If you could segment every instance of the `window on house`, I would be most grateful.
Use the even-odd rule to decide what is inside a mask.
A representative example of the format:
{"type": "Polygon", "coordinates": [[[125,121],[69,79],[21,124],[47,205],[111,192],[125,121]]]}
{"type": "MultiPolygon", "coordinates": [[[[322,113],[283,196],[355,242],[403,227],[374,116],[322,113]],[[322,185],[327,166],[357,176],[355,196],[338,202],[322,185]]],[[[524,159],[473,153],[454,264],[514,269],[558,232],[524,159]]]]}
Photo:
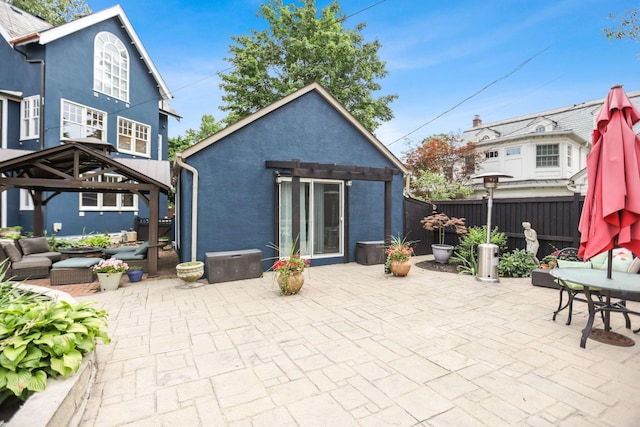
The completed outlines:
{"type": "Polygon", "coordinates": [[[506,156],[511,156],[520,155],[521,153],[521,147],[509,147],[511,148],[506,148],[505,153],[506,156]]]}
{"type": "Polygon", "coordinates": [[[21,139],[32,139],[40,137],[39,136],[40,107],[40,95],[28,97],[23,99],[21,103],[21,139]]]}
{"type": "Polygon", "coordinates": [[[484,135],[486,136],[482,137],[482,141],[485,141],[490,139],[490,136],[488,135],[484,135]]]}
{"type": "Polygon", "coordinates": [[[572,147],[573,146],[569,145],[567,147],[567,166],[570,167],[572,166],[572,147]]]}
{"type": "MultiPolygon", "coordinates": [[[[137,210],[137,196],[129,193],[105,193],[83,192],[80,195],[80,210],[112,210],[133,211],[137,210]]],[[[120,182],[125,180],[124,176],[112,174],[104,174],[106,175],[92,177],[89,181],[98,182],[120,182]]]]}
{"type": "Polygon", "coordinates": [[[107,113],[78,104],[70,102],[66,100],[62,100],[62,112],[61,137],[74,138],[94,137],[102,140],[106,140],[106,123],[107,113]]]}
{"type": "Polygon", "coordinates": [[[490,151],[486,151],[485,154],[485,158],[488,159],[494,158],[498,158],[499,154],[498,150],[492,150],[490,151]]]}
{"type": "Polygon", "coordinates": [[[535,130],[536,133],[542,133],[546,131],[546,130],[545,126],[541,125],[540,125],[536,127],[535,130]]]}
{"type": "Polygon", "coordinates": [[[94,90],[124,101],[129,101],[129,56],[124,44],[114,35],[108,32],[101,32],[96,35],[94,43],[94,90]]]}
{"type": "Polygon", "coordinates": [[[20,210],[27,211],[31,211],[35,208],[34,207],[33,201],[30,193],[29,190],[25,189],[20,189],[20,210]]]}
{"type": "Polygon", "coordinates": [[[555,167],[559,166],[559,148],[558,144],[548,144],[544,145],[536,145],[536,167],[555,167]]]}
{"type": "Polygon", "coordinates": [[[118,119],[118,128],[117,145],[118,151],[150,157],[150,136],[151,130],[150,126],[130,120],[120,117],[118,119]]]}

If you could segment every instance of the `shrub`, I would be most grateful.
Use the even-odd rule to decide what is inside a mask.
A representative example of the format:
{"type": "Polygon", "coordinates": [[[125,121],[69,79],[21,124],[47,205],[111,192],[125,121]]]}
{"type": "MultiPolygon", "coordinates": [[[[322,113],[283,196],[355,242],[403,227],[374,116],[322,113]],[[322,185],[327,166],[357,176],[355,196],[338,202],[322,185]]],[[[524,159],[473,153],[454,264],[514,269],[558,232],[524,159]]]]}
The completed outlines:
{"type": "MultiPolygon", "coordinates": [[[[450,261],[458,265],[458,269],[461,274],[466,274],[477,275],[477,245],[486,243],[486,226],[474,226],[468,228],[468,233],[460,237],[460,242],[455,248],[450,261]]],[[[497,226],[491,231],[490,242],[498,246],[500,251],[506,250],[507,246],[507,237],[505,233],[499,232],[497,226]]]]}
{"type": "Polygon", "coordinates": [[[498,267],[499,275],[505,277],[530,277],[532,272],[537,266],[534,260],[532,253],[527,251],[524,249],[516,249],[509,253],[503,254],[500,259],[498,267]]]}
{"type": "Polygon", "coordinates": [[[0,403],[13,395],[25,401],[31,394],[45,389],[47,378],[66,377],[79,369],[84,354],[93,350],[98,339],[105,343],[111,342],[105,331],[107,327],[105,311],[93,308],[90,301],[72,305],[67,302],[54,300],[46,296],[20,289],[4,279],[5,266],[0,264],[0,403]]]}
{"type": "Polygon", "coordinates": [[[80,241],[80,245],[85,246],[90,246],[103,248],[107,248],[111,242],[111,238],[109,234],[105,232],[104,234],[100,235],[93,235],[83,236],[80,241]]]}

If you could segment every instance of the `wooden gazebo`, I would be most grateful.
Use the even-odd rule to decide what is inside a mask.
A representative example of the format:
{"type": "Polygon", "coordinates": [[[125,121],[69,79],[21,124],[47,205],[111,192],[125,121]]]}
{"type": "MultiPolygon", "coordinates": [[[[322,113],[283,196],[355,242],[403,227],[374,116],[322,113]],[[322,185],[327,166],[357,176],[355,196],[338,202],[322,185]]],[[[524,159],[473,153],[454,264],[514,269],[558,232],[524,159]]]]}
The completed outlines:
{"type": "Polygon", "coordinates": [[[43,207],[54,197],[65,192],[131,193],[138,196],[149,208],[149,249],[148,253],[149,275],[157,275],[158,267],[158,239],[159,193],[168,194],[170,187],[168,179],[166,183],[153,177],[153,166],[157,167],[157,162],[132,159],[115,159],[109,156],[115,149],[112,144],[93,138],[67,139],[59,146],[33,152],[21,150],[0,150],[0,192],[13,188],[27,189],[30,193],[34,204],[33,227],[34,236],[43,236],[43,207]],[[116,173],[126,178],[119,182],[95,181],[91,179],[108,173],[116,173]],[[139,162],[134,169],[131,162],[137,161],[147,163],[147,170],[141,167],[139,162]]]}

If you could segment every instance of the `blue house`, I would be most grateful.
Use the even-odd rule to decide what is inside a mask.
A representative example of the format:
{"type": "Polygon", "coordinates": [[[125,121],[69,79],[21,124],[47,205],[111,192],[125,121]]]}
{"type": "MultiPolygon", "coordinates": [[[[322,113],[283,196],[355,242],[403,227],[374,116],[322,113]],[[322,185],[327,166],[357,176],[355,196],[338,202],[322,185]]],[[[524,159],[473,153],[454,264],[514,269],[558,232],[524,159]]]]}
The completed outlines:
{"type": "MultiPolygon", "coordinates": [[[[403,229],[403,194],[407,170],[395,156],[319,84],[313,83],[193,145],[176,156],[174,175],[178,180],[176,188],[177,247],[182,261],[204,260],[207,252],[260,249],[266,259],[276,255],[268,249],[270,241],[286,254],[293,244],[297,244],[303,256],[311,258],[313,266],[354,261],[357,243],[383,240],[393,235],[401,234],[403,229]]],[[[271,264],[265,260],[264,268],[271,264]]]]}
{"type": "MultiPolygon", "coordinates": [[[[110,157],[137,171],[151,171],[154,179],[169,187],[170,166],[167,160],[167,137],[169,117],[179,118],[167,102],[171,94],[121,7],[116,6],[55,27],[5,2],[0,2],[0,137],[0,161],[49,149],[71,141],[107,142],[116,148],[110,157]]],[[[119,232],[133,227],[136,216],[151,217],[148,204],[139,193],[89,192],[103,180],[115,184],[132,178],[118,174],[118,167],[104,173],[86,177],[80,191],[58,194],[44,189],[42,216],[45,232],[61,235],[77,235],[90,232],[119,232]]],[[[34,189],[5,186],[1,194],[0,226],[21,225],[24,231],[34,231],[34,189]]],[[[160,194],[159,209],[163,217],[167,210],[167,194],[160,194]]]]}

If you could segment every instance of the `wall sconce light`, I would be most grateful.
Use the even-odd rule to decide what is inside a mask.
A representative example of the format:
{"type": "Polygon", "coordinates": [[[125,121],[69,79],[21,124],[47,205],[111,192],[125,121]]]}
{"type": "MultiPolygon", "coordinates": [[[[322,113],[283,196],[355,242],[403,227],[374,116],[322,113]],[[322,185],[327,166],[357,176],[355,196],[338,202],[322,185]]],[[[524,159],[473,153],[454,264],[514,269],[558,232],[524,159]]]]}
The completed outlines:
{"type": "Polygon", "coordinates": [[[276,176],[275,182],[278,184],[280,184],[282,182],[282,178],[280,176],[276,176]]]}
{"type": "Polygon", "coordinates": [[[347,180],[345,183],[345,184],[347,187],[351,187],[352,186],[352,182],[351,180],[347,180]]]}

